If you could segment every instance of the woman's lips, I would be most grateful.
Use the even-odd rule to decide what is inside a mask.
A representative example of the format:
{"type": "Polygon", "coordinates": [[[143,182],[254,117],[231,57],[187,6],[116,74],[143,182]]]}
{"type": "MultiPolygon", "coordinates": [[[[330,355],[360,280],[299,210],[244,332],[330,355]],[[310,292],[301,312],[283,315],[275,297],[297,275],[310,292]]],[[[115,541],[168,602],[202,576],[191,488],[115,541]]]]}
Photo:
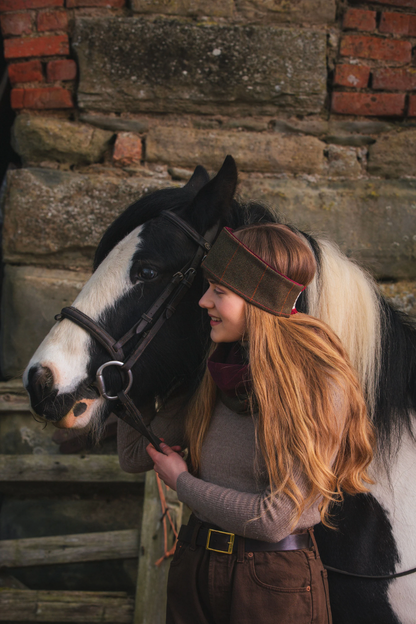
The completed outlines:
{"type": "Polygon", "coordinates": [[[210,316],[210,324],[211,326],[215,326],[221,323],[221,319],[217,317],[210,316]]]}

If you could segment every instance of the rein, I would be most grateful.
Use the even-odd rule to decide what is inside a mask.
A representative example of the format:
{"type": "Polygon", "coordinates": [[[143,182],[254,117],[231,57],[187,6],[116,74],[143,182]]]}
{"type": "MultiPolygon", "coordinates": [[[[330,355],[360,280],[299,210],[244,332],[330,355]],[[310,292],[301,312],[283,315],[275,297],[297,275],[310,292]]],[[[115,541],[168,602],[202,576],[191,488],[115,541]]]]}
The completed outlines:
{"type": "Polygon", "coordinates": [[[96,385],[101,396],[111,401],[120,401],[124,408],[124,413],[117,413],[117,416],[138,431],[151,442],[158,451],[162,452],[160,448],[161,440],[150,431],[145,424],[140,412],[133,402],[128,394],[133,382],[132,368],[137,362],[147,347],[167,320],[174,314],[177,306],[192,285],[198,269],[204,257],[210,249],[219,229],[219,223],[215,225],[207,231],[203,237],[179,216],[169,211],[162,211],[159,216],[165,218],[179,228],[197,245],[197,249],[192,259],[177,272],[172,277],[169,283],[147,311],[143,313],[138,321],[117,341],[95,321],[73,306],[65,307],[54,318],[59,321],[65,318],[73,322],[85,330],[100,343],[109,354],[111,359],[100,366],[96,373],[96,385]],[[113,396],[107,393],[103,373],[104,369],[111,366],[115,366],[119,368],[126,381],[126,387],[113,396]],[[125,356],[123,349],[128,342],[136,335],[139,339],[137,345],[129,355],[125,356]]]}
{"type": "Polygon", "coordinates": [[[386,580],[393,579],[405,576],[412,574],[416,572],[416,567],[402,572],[395,573],[388,575],[367,575],[349,572],[344,570],[342,570],[323,564],[323,567],[328,571],[352,577],[367,579],[380,580],[386,580]]]}

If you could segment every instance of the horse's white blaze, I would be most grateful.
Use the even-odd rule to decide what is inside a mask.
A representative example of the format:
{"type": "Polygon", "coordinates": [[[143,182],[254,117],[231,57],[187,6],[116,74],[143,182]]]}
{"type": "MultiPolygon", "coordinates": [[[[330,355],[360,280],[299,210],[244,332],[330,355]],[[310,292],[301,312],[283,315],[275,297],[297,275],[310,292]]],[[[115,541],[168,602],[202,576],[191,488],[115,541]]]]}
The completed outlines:
{"type": "MultiPolygon", "coordinates": [[[[35,365],[48,366],[51,370],[54,377],[55,386],[58,390],[59,394],[73,392],[87,375],[88,349],[92,337],[84,330],[65,318],[53,327],[33,356],[24,374],[24,383],[26,383],[29,369],[35,365]]],[[[129,275],[133,255],[139,247],[141,242],[140,235],[143,226],[139,226],[118,243],[97,269],[74,301],[73,306],[80,310],[96,321],[106,309],[114,305],[123,295],[133,288],[129,275]]],[[[78,418],[85,422],[87,413],[78,418]]],[[[92,412],[92,408],[88,408],[88,413],[92,412]]]]}
{"type": "MultiPolygon", "coordinates": [[[[416,542],[415,529],[416,507],[416,493],[415,489],[416,477],[416,462],[415,443],[407,432],[402,437],[400,447],[392,463],[388,468],[388,476],[384,467],[374,462],[372,475],[376,482],[371,488],[372,493],[387,513],[391,524],[400,559],[396,572],[405,571],[416,567],[416,542]]],[[[414,624],[416,611],[416,572],[414,574],[396,579],[390,583],[388,591],[388,599],[401,624],[414,624]]],[[[384,548],[382,543],[379,548],[384,548]]]]}

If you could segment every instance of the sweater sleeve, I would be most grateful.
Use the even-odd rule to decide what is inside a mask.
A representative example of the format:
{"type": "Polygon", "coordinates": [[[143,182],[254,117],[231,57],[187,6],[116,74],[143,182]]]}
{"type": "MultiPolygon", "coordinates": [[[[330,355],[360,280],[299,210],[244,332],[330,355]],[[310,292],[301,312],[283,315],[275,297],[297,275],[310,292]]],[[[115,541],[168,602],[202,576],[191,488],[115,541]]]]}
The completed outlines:
{"type": "MultiPolygon", "coordinates": [[[[163,438],[166,444],[170,446],[178,445],[183,447],[184,441],[184,429],[185,411],[183,407],[184,401],[183,397],[177,397],[171,401],[157,412],[151,407],[143,410],[142,414],[143,418],[151,432],[155,434],[158,438],[163,438]]],[[[117,446],[120,466],[125,471],[131,473],[144,472],[153,469],[153,463],[146,450],[149,441],[129,425],[119,419],[117,434],[117,446]]]]}
{"type": "MultiPolygon", "coordinates": [[[[305,528],[317,524],[320,520],[320,515],[318,509],[318,501],[303,513],[297,527],[293,527],[293,514],[296,508],[293,502],[285,493],[270,499],[270,488],[258,493],[251,493],[243,492],[206,482],[187,473],[183,473],[178,478],[177,487],[178,498],[192,509],[196,516],[212,523],[227,531],[250,538],[271,542],[279,541],[288,535],[296,528],[305,528]]],[[[297,484],[306,495],[307,486],[305,478],[299,477],[297,484]]]]}

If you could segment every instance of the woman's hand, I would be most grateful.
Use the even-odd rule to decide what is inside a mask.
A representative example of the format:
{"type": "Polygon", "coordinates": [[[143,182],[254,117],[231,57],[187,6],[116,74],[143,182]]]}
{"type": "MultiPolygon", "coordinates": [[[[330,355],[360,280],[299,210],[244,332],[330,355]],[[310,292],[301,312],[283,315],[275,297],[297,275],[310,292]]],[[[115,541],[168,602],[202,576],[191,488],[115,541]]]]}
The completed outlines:
{"type": "Polygon", "coordinates": [[[157,451],[151,443],[145,448],[154,463],[154,469],[167,486],[176,491],[176,484],[178,476],[184,472],[189,472],[186,464],[179,453],[180,451],[180,447],[174,447],[172,448],[162,442],[159,447],[163,450],[163,454],[157,451]]]}

